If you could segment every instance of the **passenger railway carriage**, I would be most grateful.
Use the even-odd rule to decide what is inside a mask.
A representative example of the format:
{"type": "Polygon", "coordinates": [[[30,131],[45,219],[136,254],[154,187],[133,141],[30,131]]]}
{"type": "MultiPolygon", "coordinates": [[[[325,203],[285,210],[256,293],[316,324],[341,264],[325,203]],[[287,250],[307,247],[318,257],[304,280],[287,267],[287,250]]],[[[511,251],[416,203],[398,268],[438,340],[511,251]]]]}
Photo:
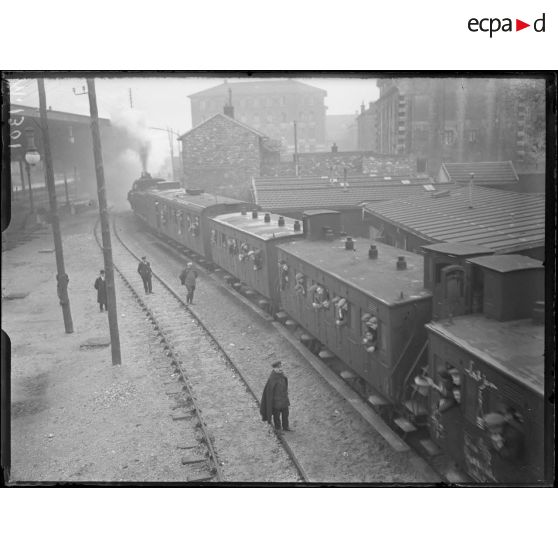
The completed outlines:
{"type": "Polygon", "coordinates": [[[425,359],[426,332],[423,326],[431,318],[431,294],[423,289],[422,278],[423,274],[422,257],[383,244],[370,250],[368,240],[339,237],[340,214],[333,211],[311,211],[305,213],[306,238],[292,241],[278,246],[278,256],[281,273],[280,297],[283,309],[341,360],[350,366],[365,382],[393,402],[397,400],[404,377],[411,368],[417,367],[420,359],[425,359]]]}
{"type": "Polygon", "coordinates": [[[382,244],[370,245],[368,240],[348,237],[341,232],[340,214],[334,211],[306,211],[302,222],[261,211],[251,203],[176,188],[176,184],[157,182],[149,186],[145,181],[130,192],[129,199],[135,214],[154,231],[192,250],[228,272],[234,281],[265,298],[272,313],[286,316],[306,330],[303,336],[317,354],[335,356],[343,362],[356,390],[373,404],[392,409],[386,418],[401,427],[400,419],[429,438],[458,464],[471,479],[482,482],[531,483],[546,479],[544,456],[544,364],[543,359],[544,271],[541,263],[525,256],[495,253],[485,247],[460,244],[434,244],[423,247],[424,256],[382,244]]]}
{"type": "Polygon", "coordinates": [[[301,222],[275,214],[260,213],[256,210],[217,215],[209,220],[212,261],[238,279],[249,288],[262,295],[270,302],[272,311],[278,311],[280,302],[279,293],[279,271],[277,265],[277,247],[283,242],[303,236],[301,222]]]}

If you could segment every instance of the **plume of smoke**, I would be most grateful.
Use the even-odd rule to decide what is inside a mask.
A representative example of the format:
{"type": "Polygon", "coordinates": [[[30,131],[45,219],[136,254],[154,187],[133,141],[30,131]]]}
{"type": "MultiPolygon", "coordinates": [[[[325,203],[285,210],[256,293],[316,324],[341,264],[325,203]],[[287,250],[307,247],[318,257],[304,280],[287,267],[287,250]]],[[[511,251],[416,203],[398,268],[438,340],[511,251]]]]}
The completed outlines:
{"type": "Polygon", "coordinates": [[[111,115],[111,120],[114,126],[124,130],[128,137],[130,147],[135,151],[140,160],[143,172],[148,170],[148,164],[151,146],[150,132],[147,125],[145,114],[138,110],[130,108],[115,110],[111,115]]]}

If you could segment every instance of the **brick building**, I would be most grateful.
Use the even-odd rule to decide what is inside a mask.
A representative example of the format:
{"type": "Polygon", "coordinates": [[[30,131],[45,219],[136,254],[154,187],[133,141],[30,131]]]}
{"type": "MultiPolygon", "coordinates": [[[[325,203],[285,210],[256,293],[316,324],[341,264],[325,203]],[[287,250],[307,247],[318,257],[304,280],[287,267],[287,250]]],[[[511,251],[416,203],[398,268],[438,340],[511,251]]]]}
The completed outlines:
{"type": "Polygon", "coordinates": [[[370,102],[367,109],[363,103],[361,106],[360,114],[358,114],[356,118],[357,136],[357,149],[364,151],[378,151],[377,143],[376,124],[376,106],[374,102],[370,102]]]}
{"type": "Polygon", "coordinates": [[[260,131],[269,137],[280,140],[284,148],[290,152],[294,151],[294,140],[293,121],[297,121],[298,148],[300,152],[326,150],[325,98],[327,94],[325,90],[290,79],[285,80],[265,80],[259,81],[225,82],[218,86],[195,93],[189,96],[191,103],[192,126],[197,126],[223,110],[230,96],[237,120],[260,131]]]}
{"type": "Polygon", "coordinates": [[[280,157],[279,145],[261,132],[225,114],[219,113],[204,121],[183,135],[179,139],[182,143],[182,160],[185,184],[187,188],[200,188],[206,191],[232,197],[249,199],[251,186],[253,177],[259,177],[269,166],[278,166],[280,157]]]}
{"type": "Polygon", "coordinates": [[[543,80],[526,79],[448,78],[399,78],[377,80],[381,97],[359,116],[359,148],[365,147],[370,137],[375,137],[377,151],[381,153],[395,153],[412,155],[417,161],[418,169],[436,175],[442,162],[512,161],[518,172],[544,172],[545,134],[545,86],[543,80]]]}

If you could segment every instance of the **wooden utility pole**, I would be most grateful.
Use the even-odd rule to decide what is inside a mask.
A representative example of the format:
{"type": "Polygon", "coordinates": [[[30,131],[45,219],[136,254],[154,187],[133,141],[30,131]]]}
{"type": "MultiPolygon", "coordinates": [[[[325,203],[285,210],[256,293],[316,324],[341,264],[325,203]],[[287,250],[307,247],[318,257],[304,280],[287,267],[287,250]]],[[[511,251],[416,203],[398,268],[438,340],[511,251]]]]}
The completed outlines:
{"type": "Polygon", "coordinates": [[[299,173],[298,152],[297,130],[297,122],[295,121],[293,122],[294,128],[294,156],[295,172],[295,176],[297,176],[298,178],[299,173]]]}
{"type": "Polygon", "coordinates": [[[54,239],[56,263],[57,267],[57,291],[62,309],[65,328],[66,333],[73,333],[73,325],[67,287],[68,286],[69,278],[65,271],[62,242],[56,197],[54,177],[52,158],[48,128],[48,123],[46,105],[46,97],[44,79],[38,79],[38,84],[41,128],[43,139],[43,144],[45,172],[45,180],[48,190],[50,210],[50,220],[54,239]]]}
{"type": "Polygon", "coordinates": [[[103,251],[107,293],[107,306],[111,345],[112,361],[113,365],[121,365],[121,356],[118,325],[114,274],[107,202],[100,136],[98,118],[98,112],[94,79],[87,78],[87,88],[89,97],[94,160],[96,173],[103,251]]]}

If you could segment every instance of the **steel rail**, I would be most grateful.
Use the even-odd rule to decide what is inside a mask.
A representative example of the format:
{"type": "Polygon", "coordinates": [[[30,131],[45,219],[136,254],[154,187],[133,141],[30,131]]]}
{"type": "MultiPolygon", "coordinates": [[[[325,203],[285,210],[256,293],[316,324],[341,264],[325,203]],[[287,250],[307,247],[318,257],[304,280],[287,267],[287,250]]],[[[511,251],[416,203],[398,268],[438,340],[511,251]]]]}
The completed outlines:
{"type": "MultiPolygon", "coordinates": [[[[130,290],[142,309],[147,315],[161,339],[161,343],[165,343],[163,349],[173,368],[180,376],[187,391],[197,417],[197,423],[202,432],[202,442],[206,445],[210,460],[213,466],[211,472],[217,481],[222,481],[223,478],[218,459],[208,431],[202,417],[202,413],[196,402],[192,387],[182,366],[181,361],[173,349],[171,344],[168,340],[153,314],[138,294],[135,289],[122,272],[117,265],[113,263],[114,267],[126,285],[130,290]]],[[[99,220],[97,220],[94,229],[94,236],[101,250],[102,250],[98,236],[98,228],[99,220]]],[[[128,251],[134,257],[139,260],[127,246],[117,237],[119,241],[128,251]]],[[[166,285],[160,278],[156,276],[162,284],[166,287],[166,285]]],[[[116,235],[116,229],[113,222],[113,229],[116,235]]]]}
{"type": "MultiPolygon", "coordinates": [[[[168,291],[177,299],[184,309],[195,321],[209,337],[212,343],[235,373],[236,373],[248,391],[259,406],[260,400],[242,373],[229,356],[227,352],[222,346],[209,329],[191,308],[182,299],[178,293],[171,287],[157,274],[154,271],[153,274],[168,291]]],[[[292,449],[284,437],[276,433],[276,436],[295,467],[301,478],[305,482],[311,482],[292,449]]],[[[126,244],[121,238],[115,226],[116,216],[113,220],[113,229],[116,238],[121,244],[136,260],[140,261],[140,257],[135,254],[126,244]]],[[[184,254],[180,253],[181,257],[184,254]]]]}

